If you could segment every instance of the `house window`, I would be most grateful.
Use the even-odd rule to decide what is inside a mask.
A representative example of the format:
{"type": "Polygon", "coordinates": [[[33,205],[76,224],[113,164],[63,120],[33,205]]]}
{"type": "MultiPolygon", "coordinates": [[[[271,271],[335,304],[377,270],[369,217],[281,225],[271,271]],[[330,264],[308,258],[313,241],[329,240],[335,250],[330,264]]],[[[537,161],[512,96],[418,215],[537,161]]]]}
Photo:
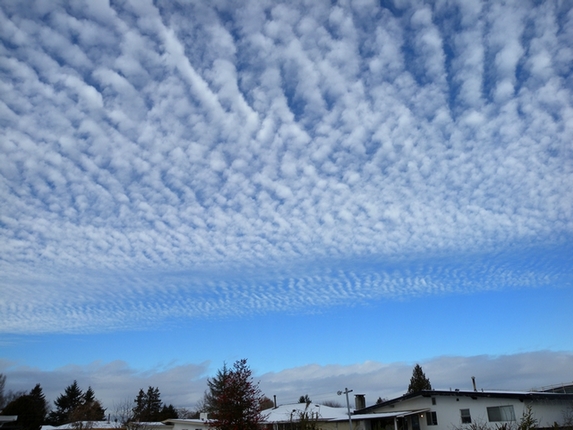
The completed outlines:
{"type": "Polygon", "coordinates": [[[505,405],[507,406],[487,407],[488,420],[491,422],[510,421],[516,421],[513,405],[505,405]]]}
{"type": "Polygon", "coordinates": [[[436,405],[436,398],[434,397],[432,397],[431,402],[432,400],[432,405],[436,405]]]}
{"type": "Polygon", "coordinates": [[[437,417],[437,413],[434,411],[429,411],[431,412],[426,412],[426,417],[427,425],[430,426],[434,425],[438,425],[437,417]]]}
{"type": "Polygon", "coordinates": [[[461,421],[462,424],[471,424],[471,418],[470,409],[460,409],[461,421]]]}

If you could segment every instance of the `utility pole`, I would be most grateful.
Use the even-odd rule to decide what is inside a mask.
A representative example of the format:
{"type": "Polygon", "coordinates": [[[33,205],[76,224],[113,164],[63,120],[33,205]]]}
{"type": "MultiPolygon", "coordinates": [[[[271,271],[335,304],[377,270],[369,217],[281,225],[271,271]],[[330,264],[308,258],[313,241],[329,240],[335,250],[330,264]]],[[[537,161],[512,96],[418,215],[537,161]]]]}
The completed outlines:
{"type": "Polygon", "coordinates": [[[349,430],[353,430],[352,425],[351,414],[350,407],[349,398],[348,394],[352,392],[353,392],[353,390],[349,390],[346,387],[344,391],[338,391],[337,394],[340,395],[345,394],[346,396],[346,401],[348,414],[349,424],[349,430]]]}

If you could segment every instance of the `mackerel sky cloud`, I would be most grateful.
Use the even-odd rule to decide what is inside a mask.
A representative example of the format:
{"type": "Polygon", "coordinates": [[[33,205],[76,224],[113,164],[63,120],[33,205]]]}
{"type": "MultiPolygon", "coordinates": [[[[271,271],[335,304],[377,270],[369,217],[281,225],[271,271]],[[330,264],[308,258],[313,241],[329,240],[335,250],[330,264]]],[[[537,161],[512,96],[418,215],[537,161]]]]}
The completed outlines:
{"type": "MultiPolygon", "coordinates": [[[[346,313],[432,298],[480,297],[485,307],[494,293],[541,294],[552,307],[571,301],[573,250],[573,9],[568,2],[394,1],[287,2],[255,1],[5,1],[0,5],[0,332],[24,342],[31,336],[111,333],[188,324],[202,327],[220,320],[241,321],[273,316],[330,314],[341,309],[346,313]]],[[[559,320],[553,341],[537,331],[530,342],[518,337],[506,352],[540,349],[573,351],[559,327],[572,319],[559,320]]],[[[440,354],[431,350],[420,355],[427,358],[440,354]]]]}

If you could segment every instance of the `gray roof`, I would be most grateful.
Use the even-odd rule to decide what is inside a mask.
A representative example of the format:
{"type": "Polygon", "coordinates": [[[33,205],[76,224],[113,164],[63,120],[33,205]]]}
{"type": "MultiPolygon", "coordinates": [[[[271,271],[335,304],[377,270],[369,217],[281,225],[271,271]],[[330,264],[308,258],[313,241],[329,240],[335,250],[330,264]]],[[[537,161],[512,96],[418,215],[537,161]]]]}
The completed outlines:
{"type": "Polygon", "coordinates": [[[528,391],[481,391],[443,390],[426,390],[405,394],[399,397],[355,411],[355,414],[366,414],[381,407],[395,404],[410,399],[418,397],[453,396],[459,397],[484,398],[510,398],[522,400],[569,400],[573,401],[573,394],[569,394],[550,392],[528,391]]]}

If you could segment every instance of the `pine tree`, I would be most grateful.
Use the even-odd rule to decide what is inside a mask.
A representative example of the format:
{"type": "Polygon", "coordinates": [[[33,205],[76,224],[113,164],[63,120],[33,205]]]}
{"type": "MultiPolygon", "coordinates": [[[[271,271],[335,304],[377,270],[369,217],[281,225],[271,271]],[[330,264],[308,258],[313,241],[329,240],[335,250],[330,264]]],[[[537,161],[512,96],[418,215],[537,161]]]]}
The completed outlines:
{"type": "Polygon", "coordinates": [[[71,414],[78,406],[82,405],[83,399],[83,393],[75,380],[70,386],[66,387],[64,394],[61,394],[54,402],[56,409],[50,413],[47,420],[49,424],[57,426],[71,422],[71,414]]]}
{"type": "Polygon", "coordinates": [[[70,414],[70,421],[74,422],[81,421],[101,421],[105,420],[105,410],[102,406],[99,400],[95,399],[95,394],[90,385],[87,391],[83,394],[81,404],[74,409],[70,414]]]}
{"type": "Polygon", "coordinates": [[[154,387],[149,387],[147,394],[147,408],[149,416],[149,421],[158,421],[161,411],[162,404],[161,399],[160,393],[158,387],[152,388],[154,387]]]}
{"type": "Polygon", "coordinates": [[[91,403],[95,401],[96,401],[95,396],[95,394],[90,385],[84,394],[83,397],[84,404],[85,403],[91,403]]]}
{"type": "Polygon", "coordinates": [[[135,400],[135,406],[133,409],[134,420],[140,422],[151,422],[160,421],[162,408],[161,396],[158,388],[150,386],[146,393],[141,388],[135,400]]]}
{"type": "Polygon", "coordinates": [[[168,405],[163,404],[159,417],[157,421],[162,421],[170,419],[179,418],[178,413],[174,406],[172,404],[168,405]]]}
{"type": "Polygon", "coordinates": [[[418,364],[416,364],[413,370],[413,372],[408,389],[408,393],[416,392],[424,390],[432,390],[432,388],[429,380],[424,373],[421,366],[418,364]]]}
{"type": "Polygon", "coordinates": [[[136,421],[141,422],[144,417],[146,405],[146,393],[141,388],[138,394],[134,401],[136,406],[133,409],[133,420],[136,421]]]}
{"type": "Polygon", "coordinates": [[[245,358],[235,362],[231,370],[225,365],[219,370],[214,378],[208,380],[208,391],[205,395],[204,403],[210,419],[210,426],[218,430],[257,430],[262,418],[259,406],[264,398],[259,388],[258,383],[254,383],[252,379],[252,373],[245,358]]]}
{"type": "Polygon", "coordinates": [[[56,410],[52,411],[48,416],[47,422],[52,425],[56,426],[73,422],[84,422],[101,421],[105,419],[105,410],[102,406],[100,401],[95,398],[95,393],[90,386],[84,394],[79,387],[76,380],[71,385],[66,388],[64,393],[59,396],[54,403],[56,406],[56,410]]]}

